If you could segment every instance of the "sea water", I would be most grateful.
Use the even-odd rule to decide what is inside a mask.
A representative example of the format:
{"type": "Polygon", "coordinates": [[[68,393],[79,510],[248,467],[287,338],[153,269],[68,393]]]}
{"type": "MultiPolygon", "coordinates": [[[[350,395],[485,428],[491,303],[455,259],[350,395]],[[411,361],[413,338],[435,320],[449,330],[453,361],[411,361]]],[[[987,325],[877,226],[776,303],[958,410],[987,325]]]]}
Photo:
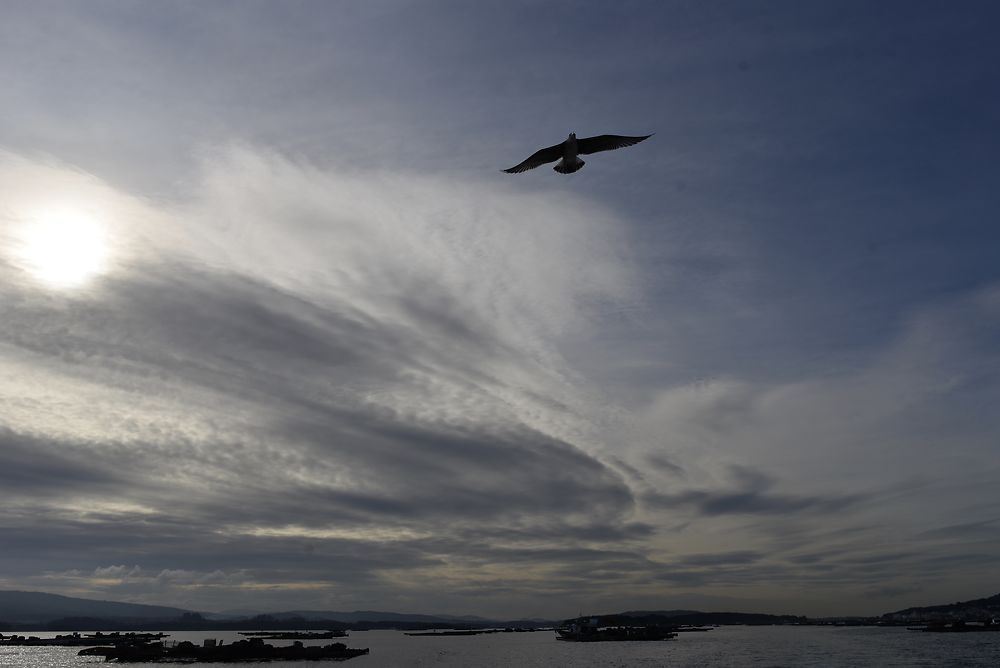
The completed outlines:
{"type": "MultiPolygon", "coordinates": [[[[334,664],[348,668],[387,668],[404,667],[471,668],[632,667],[706,667],[742,668],[753,666],[772,668],[923,667],[1000,667],[1000,633],[921,633],[899,628],[782,626],[766,627],[727,626],[701,633],[681,633],[676,641],[579,643],[559,641],[552,632],[502,633],[469,636],[415,637],[396,631],[353,632],[345,640],[349,647],[370,648],[371,653],[344,663],[321,662],[274,662],[266,665],[276,668],[299,668],[334,664]]],[[[23,668],[62,668],[104,663],[101,657],[76,657],[79,648],[41,647],[0,647],[0,666],[23,668]]],[[[172,632],[168,640],[190,640],[199,643],[206,638],[215,638],[229,643],[242,637],[231,631],[207,632],[172,632]]],[[[133,666],[168,666],[177,664],[127,664],[133,666]]],[[[325,640],[309,644],[327,644],[335,641],[325,640]]]]}

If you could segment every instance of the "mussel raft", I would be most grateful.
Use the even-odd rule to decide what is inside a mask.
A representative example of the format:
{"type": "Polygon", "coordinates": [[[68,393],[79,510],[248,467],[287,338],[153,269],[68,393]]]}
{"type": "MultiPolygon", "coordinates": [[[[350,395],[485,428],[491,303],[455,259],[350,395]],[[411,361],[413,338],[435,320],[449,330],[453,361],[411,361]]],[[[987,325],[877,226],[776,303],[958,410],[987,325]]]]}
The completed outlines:
{"type": "Polygon", "coordinates": [[[370,653],[368,648],[361,649],[349,648],[341,642],[323,646],[305,646],[298,641],[288,646],[276,646],[264,643],[259,637],[226,644],[219,644],[207,639],[201,647],[185,640],[172,645],[156,643],[111,647],[95,647],[82,650],[77,655],[86,656],[104,656],[106,661],[122,663],[161,662],[197,662],[201,663],[315,660],[346,660],[370,653]]]}

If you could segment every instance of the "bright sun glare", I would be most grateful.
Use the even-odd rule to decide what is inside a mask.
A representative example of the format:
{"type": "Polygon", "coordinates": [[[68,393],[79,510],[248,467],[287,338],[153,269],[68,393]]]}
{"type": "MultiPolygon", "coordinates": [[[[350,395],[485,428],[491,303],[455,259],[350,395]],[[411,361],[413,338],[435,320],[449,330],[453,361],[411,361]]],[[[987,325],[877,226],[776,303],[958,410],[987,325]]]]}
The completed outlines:
{"type": "Polygon", "coordinates": [[[97,218],[82,211],[66,209],[44,211],[26,220],[20,234],[19,255],[25,269],[38,280],[51,287],[60,289],[80,287],[106,270],[109,252],[109,245],[105,228],[97,218]]]}

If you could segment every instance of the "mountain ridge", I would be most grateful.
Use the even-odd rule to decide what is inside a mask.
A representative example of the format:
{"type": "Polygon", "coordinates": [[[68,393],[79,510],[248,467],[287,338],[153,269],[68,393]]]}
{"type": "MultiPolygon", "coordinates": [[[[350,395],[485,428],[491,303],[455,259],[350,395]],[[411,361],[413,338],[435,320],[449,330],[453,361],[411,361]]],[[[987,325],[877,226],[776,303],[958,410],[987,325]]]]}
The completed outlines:
{"type": "Polygon", "coordinates": [[[253,611],[240,614],[234,614],[233,617],[254,617],[265,616],[280,620],[299,618],[312,621],[323,620],[331,620],[349,623],[354,623],[366,621],[389,621],[438,623],[448,621],[454,621],[464,623],[483,623],[497,620],[471,615],[426,614],[418,613],[402,613],[386,611],[365,610],[345,611],[317,610],[289,610],[291,611],[269,612],[253,611]]]}
{"type": "Polygon", "coordinates": [[[178,617],[191,611],[174,607],[80,598],[48,593],[17,590],[0,590],[0,621],[21,623],[30,622],[44,622],[63,617],[92,616],[114,618],[167,618],[178,617]]]}
{"type": "MultiPolygon", "coordinates": [[[[473,615],[438,615],[370,610],[341,611],[319,610],[293,610],[273,613],[233,612],[226,613],[198,612],[176,607],[73,597],[50,593],[18,590],[0,590],[0,623],[4,626],[29,625],[36,627],[59,622],[85,629],[112,629],[116,625],[160,625],[164,630],[170,627],[208,629],[215,625],[234,628],[283,627],[299,624],[304,627],[373,628],[431,628],[505,626],[537,627],[552,625],[553,621],[536,619],[499,620],[473,615]]],[[[759,624],[820,622],[802,616],[731,612],[702,612],[694,610],[634,610],[617,613],[585,616],[623,623],[691,624],[759,624]]],[[[1000,593],[993,596],[945,604],[907,608],[868,619],[891,623],[922,619],[983,619],[1000,618],[1000,593]]]]}
{"type": "Polygon", "coordinates": [[[995,618],[1000,618],[1000,593],[991,596],[982,598],[937,605],[912,607],[885,614],[881,617],[889,621],[950,620],[989,620],[995,618]]]}

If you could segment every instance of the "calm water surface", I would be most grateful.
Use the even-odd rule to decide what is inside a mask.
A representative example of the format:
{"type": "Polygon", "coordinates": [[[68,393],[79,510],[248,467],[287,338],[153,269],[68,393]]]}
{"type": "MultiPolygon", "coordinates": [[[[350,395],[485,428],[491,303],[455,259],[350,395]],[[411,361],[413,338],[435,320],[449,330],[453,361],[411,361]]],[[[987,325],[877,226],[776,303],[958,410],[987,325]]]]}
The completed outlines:
{"type": "MultiPolygon", "coordinates": [[[[601,667],[739,667],[756,666],[772,668],[829,667],[1000,667],[1000,634],[935,634],[912,632],[900,628],[754,627],[722,627],[709,632],[681,634],[675,642],[569,643],[557,641],[552,632],[497,634],[461,637],[411,637],[395,631],[351,632],[349,647],[369,647],[372,654],[343,663],[277,662],[266,664],[275,668],[299,668],[326,665],[350,668],[431,667],[452,668],[482,666],[486,668],[601,667]]],[[[0,647],[0,666],[23,668],[71,667],[104,663],[100,657],[76,657],[77,648],[34,648],[0,647]]],[[[200,641],[210,636],[230,642],[241,637],[234,632],[175,632],[168,639],[200,641]]],[[[126,664],[133,666],[159,666],[179,664],[126,664]]],[[[241,664],[184,664],[189,665],[237,665],[241,664]]]]}

